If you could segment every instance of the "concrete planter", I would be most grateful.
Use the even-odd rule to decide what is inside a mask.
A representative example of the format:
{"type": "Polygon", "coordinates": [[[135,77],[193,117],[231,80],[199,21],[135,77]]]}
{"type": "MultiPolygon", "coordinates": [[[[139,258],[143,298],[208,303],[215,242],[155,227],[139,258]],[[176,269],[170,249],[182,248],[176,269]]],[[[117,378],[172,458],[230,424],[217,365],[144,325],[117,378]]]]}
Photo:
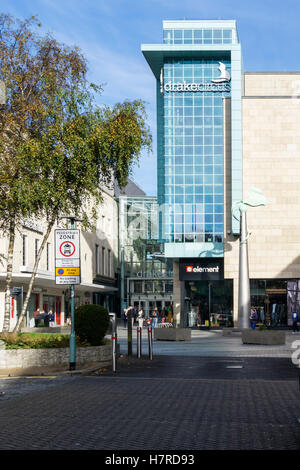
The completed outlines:
{"type": "Polygon", "coordinates": [[[186,328],[155,328],[153,329],[154,333],[154,340],[173,341],[184,341],[191,340],[191,330],[186,328]]]}
{"type": "MultiPolygon", "coordinates": [[[[28,349],[0,350],[0,369],[21,368],[25,368],[39,366],[54,366],[68,364],[69,362],[69,348],[48,348],[46,349],[28,349]]],[[[112,345],[108,343],[108,345],[93,347],[76,348],[76,364],[95,363],[93,362],[112,363],[112,345]]]]}
{"type": "Polygon", "coordinates": [[[242,342],[245,344],[273,345],[285,344],[286,340],[285,333],[284,331],[273,331],[271,330],[263,331],[248,329],[250,330],[244,329],[246,330],[242,330],[242,342]]]}

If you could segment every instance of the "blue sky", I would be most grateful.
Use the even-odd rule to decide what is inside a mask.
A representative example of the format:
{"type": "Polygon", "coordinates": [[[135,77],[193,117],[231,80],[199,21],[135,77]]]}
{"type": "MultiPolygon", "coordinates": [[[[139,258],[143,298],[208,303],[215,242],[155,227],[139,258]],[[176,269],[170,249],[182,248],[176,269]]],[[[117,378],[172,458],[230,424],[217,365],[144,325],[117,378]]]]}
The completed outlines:
{"type": "Polygon", "coordinates": [[[127,99],[143,99],[146,103],[150,127],[154,138],[152,155],[143,154],[139,167],[134,168],[134,180],[150,195],[156,195],[156,132],[155,101],[155,80],[140,50],[141,43],[162,43],[162,21],[169,19],[236,19],[243,52],[244,67],[245,71],[300,71],[300,32],[299,28],[300,6],[299,0],[253,0],[249,1],[233,0],[84,0],[16,0],[6,1],[0,0],[1,12],[11,14],[19,18],[37,15],[45,32],[51,32],[58,41],[79,46],[89,61],[89,80],[105,86],[98,103],[112,104],[127,99]]]}

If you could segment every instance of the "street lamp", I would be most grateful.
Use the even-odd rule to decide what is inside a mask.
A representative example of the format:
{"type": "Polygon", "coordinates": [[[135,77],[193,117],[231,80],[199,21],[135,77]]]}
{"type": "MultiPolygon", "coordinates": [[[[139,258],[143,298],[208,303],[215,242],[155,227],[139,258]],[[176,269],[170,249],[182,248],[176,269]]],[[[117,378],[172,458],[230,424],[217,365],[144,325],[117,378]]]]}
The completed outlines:
{"type": "Polygon", "coordinates": [[[249,195],[246,201],[238,201],[233,205],[232,210],[233,217],[240,222],[240,236],[239,259],[239,277],[238,300],[238,328],[248,328],[249,324],[250,306],[250,285],[249,274],[248,251],[248,239],[251,233],[248,231],[247,226],[246,214],[248,207],[256,207],[267,204],[266,199],[262,194],[261,190],[253,187],[250,191],[249,195]]]}

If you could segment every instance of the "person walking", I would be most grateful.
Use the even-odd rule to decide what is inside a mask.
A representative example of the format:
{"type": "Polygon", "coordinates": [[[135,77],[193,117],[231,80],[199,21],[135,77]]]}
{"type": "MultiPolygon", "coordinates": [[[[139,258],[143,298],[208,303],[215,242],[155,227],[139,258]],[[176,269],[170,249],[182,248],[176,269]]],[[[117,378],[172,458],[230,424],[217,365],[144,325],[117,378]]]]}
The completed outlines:
{"type": "Polygon", "coordinates": [[[256,309],[251,308],[253,309],[251,309],[250,318],[250,322],[252,330],[255,330],[257,321],[257,314],[256,309]]]}
{"type": "Polygon", "coordinates": [[[153,328],[155,328],[157,324],[158,318],[158,310],[156,306],[152,313],[152,324],[153,328]]]}
{"type": "Polygon", "coordinates": [[[38,309],[35,311],[33,315],[35,324],[35,327],[38,327],[38,325],[40,318],[40,308],[36,308],[38,309]]]}
{"type": "Polygon", "coordinates": [[[129,307],[126,311],[127,321],[128,323],[128,318],[130,315],[131,319],[131,323],[132,327],[134,326],[135,316],[135,311],[133,306],[129,306],[129,307]]]}
{"type": "Polygon", "coordinates": [[[142,307],[138,312],[137,316],[138,326],[139,328],[143,328],[144,318],[144,313],[142,307]]]}
{"type": "Polygon", "coordinates": [[[55,325],[54,320],[55,320],[53,311],[52,310],[51,308],[48,313],[49,319],[49,325],[50,327],[54,327],[55,325]]]}
{"type": "Polygon", "coordinates": [[[122,313],[122,317],[124,325],[125,330],[127,326],[127,310],[125,307],[122,313]]]}
{"type": "Polygon", "coordinates": [[[292,314],[292,322],[293,322],[292,326],[293,330],[293,334],[298,333],[299,333],[298,323],[298,319],[299,320],[297,311],[293,311],[292,314]]]}

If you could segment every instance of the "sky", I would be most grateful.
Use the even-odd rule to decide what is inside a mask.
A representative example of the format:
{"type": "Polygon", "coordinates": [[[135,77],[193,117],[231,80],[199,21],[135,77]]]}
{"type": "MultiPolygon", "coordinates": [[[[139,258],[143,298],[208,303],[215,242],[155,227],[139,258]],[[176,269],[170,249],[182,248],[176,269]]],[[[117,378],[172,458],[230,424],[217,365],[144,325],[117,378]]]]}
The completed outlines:
{"type": "Polygon", "coordinates": [[[156,91],[155,79],[141,52],[141,44],[162,43],[162,20],[236,19],[242,49],[244,70],[250,72],[296,72],[300,71],[300,31],[299,27],[300,7],[300,0],[125,0],[9,0],[0,0],[0,11],[22,19],[33,15],[37,16],[42,24],[42,31],[51,33],[59,41],[71,46],[77,45],[88,60],[89,68],[89,81],[103,85],[103,92],[97,103],[109,105],[126,100],[141,99],[145,101],[149,124],[153,138],[153,150],[152,154],[143,153],[138,166],[133,168],[133,180],[149,195],[156,195],[156,91]]]}

